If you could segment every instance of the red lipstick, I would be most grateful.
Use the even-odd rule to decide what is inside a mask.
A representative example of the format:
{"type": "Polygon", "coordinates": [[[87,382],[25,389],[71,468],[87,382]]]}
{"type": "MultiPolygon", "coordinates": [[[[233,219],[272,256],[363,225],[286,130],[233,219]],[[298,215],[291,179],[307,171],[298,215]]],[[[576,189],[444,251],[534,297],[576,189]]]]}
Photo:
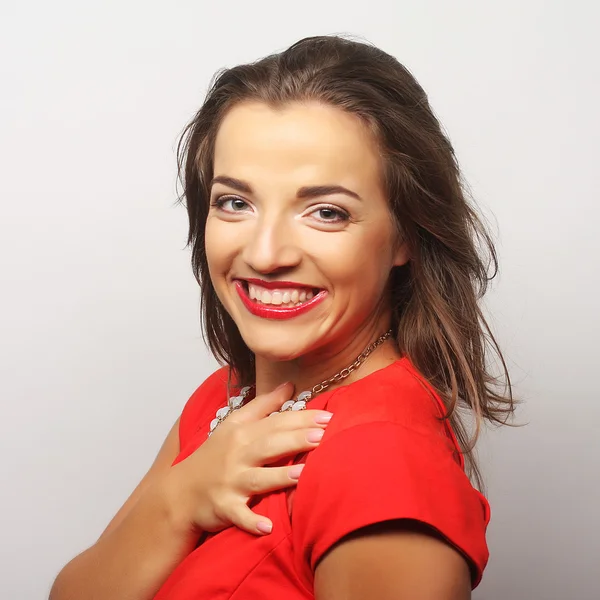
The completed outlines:
{"type": "Polygon", "coordinates": [[[284,281],[265,281],[258,279],[251,279],[244,279],[245,282],[252,284],[268,289],[281,289],[285,288],[310,289],[315,289],[310,286],[294,282],[284,281]]]}
{"type": "MultiPolygon", "coordinates": [[[[235,286],[242,302],[249,312],[254,315],[262,318],[278,320],[289,319],[298,316],[307,312],[323,301],[327,294],[326,290],[321,290],[311,299],[293,307],[284,307],[280,305],[272,305],[262,304],[251,300],[247,293],[246,289],[241,281],[235,280],[235,286]]],[[[272,289],[281,288],[300,288],[305,287],[300,285],[287,282],[270,282],[268,285],[264,282],[257,280],[245,280],[263,287],[272,289]]]]}

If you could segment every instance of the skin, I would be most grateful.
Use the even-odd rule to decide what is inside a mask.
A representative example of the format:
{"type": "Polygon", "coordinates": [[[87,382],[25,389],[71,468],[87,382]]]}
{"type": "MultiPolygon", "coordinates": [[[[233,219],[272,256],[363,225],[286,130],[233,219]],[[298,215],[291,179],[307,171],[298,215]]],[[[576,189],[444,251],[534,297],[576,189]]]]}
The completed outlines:
{"type": "Polygon", "coordinates": [[[319,600],[459,600],[468,600],[471,596],[470,576],[466,562],[455,550],[418,523],[398,522],[377,525],[350,535],[331,550],[318,565],[315,572],[315,597],[319,600]]]}
{"type": "MultiPolygon", "coordinates": [[[[218,297],[235,322],[246,344],[255,353],[257,394],[266,392],[289,380],[297,391],[306,389],[346,367],[370,343],[390,327],[391,312],[387,289],[391,269],[408,261],[408,250],[398,239],[381,181],[378,147],[359,119],[338,109],[317,103],[291,104],[277,110],[260,103],[245,103],[235,106],[224,118],[216,140],[211,206],[206,226],[206,250],[211,278],[218,297]],[[284,321],[261,318],[250,313],[240,299],[234,282],[250,277],[268,281],[287,280],[326,290],[327,298],[308,313],[284,321]],[[350,191],[305,196],[306,186],[341,186],[350,191]]],[[[470,597],[469,569],[462,556],[433,533],[414,523],[390,522],[353,533],[330,550],[315,569],[315,595],[318,600],[408,599],[415,600],[462,600],[470,597]]],[[[393,343],[385,342],[347,382],[379,369],[400,357],[393,343]]]]}
{"type": "MultiPolygon", "coordinates": [[[[267,391],[286,381],[292,381],[300,392],[349,365],[368,344],[389,328],[391,312],[386,287],[392,267],[407,262],[407,249],[398,241],[381,183],[377,146],[356,117],[320,104],[294,105],[275,111],[262,104],[248,103],[235,106],[224,119],[216,139],[214,173],[216,181],[211,189],[211,207],[206,225],[205,245],[211,278],[217,294],[238,327],[243,338],[256,355],[257,394],[267,391]],[[238,278],[256,278],[269,281],[286,280],[327,290],[327,299],[308,313],[282,322],[253,316],[243,305],[233,283],[238,278]],[[361,198],[339,193],[304,198],[299,190],[307,186],[340,185],[361,198]],[[223,177],[238,181],[225,184],[223,177]]],[[[361,370],[361,376],[399,358],[392,344],[385,345],[361,370]]]]}
{"type": "Polygon", "coordinates": [[[296,485],[291,471],[294,467],[264,467],[280,457],[306,452],[319,444],[307,440],[310,431],[327,426],[317,417],[325,415],[324,411],[307,410],[287,413],[276,419],[268,419],[268,415],[290,397],[291,386],[287,385],[270,393],[259,396],[238,411],[220,427],[218,431],[186,459],[171,467],[173,461],[180,451],[177,421],[169,433],[154,463],[95,544],[71,560],[59,573],[50,591],[50,600],[151,600],[174,569],[195,547],[202,531],[217,531],[233,525],[256,535],[264,535],[257,528],[258,521],[268,521],[247,507],[249,497],[296,485]]]}

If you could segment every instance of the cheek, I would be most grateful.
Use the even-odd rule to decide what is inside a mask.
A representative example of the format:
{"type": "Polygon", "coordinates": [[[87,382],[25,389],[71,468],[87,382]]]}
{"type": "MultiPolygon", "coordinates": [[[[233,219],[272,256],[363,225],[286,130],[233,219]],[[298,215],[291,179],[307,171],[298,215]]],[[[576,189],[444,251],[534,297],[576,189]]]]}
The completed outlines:
{"type": "Polygon", "coordinates": [[[231,263],[234,248],[231,240],[229,240],[231,227],[227,227],[228,224],[218,220],[219,219],[208,217],[205,227],[205,235],[204,246],[210,275],[215,285],[219,277],[223,275],[231,263]]]}
{"type": "Polygon", "coordinates": [[[388,236],[380,235],[364,235],[355,239],[350,237],[343,240],[337,240],[334,244],[321,246],[322,250],[320,254],[321,264],[327,264],[328,277],[338,295],[347,295],[347,301],[371,304],[380,298],[388,279],[392,267],[391,254],[391,242],[388,243],[388,236]]]}
{"type": "Polygon", "coordinates": [[[219,251],[218,245],[216,244],[215,227],[212,225],[210,216],[206,223],[204,241],[204,247],[209,269],[212,275],[215,263],[218,259],[219,251]]]}

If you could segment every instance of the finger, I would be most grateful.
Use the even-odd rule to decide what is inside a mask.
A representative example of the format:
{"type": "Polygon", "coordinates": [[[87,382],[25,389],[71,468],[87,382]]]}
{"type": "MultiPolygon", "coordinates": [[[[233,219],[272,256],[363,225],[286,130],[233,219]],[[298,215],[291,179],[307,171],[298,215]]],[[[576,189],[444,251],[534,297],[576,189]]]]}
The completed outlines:
{"type": "Polygon", "coordinates": [[[254,435],[261,437],[268,435],[276,431],[290,431],[318,427],[325,428],[329,423],[333,417],[333,413],[323,410],[303,410],[301,411],[286,411],[273,416],[273,418],[263,419],[254,424],[254,435]]]}
{"type": "Polygon", "coordinates": [[[261,536],[269,534],[272,530],[273,526],[271,520],[263,516],[257,515],[246,505],[241,502],[239,506],[232,510],[230,517],[231,523],[237,527],[252,534],[261,536]]]}
{"type": "Polygon", "coordinates": [[[240,490],[244,495],[251,496],[259,495],[292,487],[296,485],[304,467],[304,464],[296,464],[284,467],[264,467],[249,469],[240,480],[240,490]]]}
{"type": "Polygon", "coordinates": [[[274,390],[268,393],[259,395],[240,409],[236,411],[235,417],[238,422],[256,421],[265,417],[275,411],[278,411],[285,402],[291,398],[294,388],[290,381],[281,385],[274,390]]]}
{"type": "Polygon", "coordinates": [[[317,447],[320,443],[324,433],[324,429],[315,427],[308,429],[299,429],[291,431],[275,431],[267,435],[254,437],[254,441],[248,444],[245,450],[245,458],[248,462],[246,464],[261,466],[275,462],[280,459],[309,451],[317,447]]]}

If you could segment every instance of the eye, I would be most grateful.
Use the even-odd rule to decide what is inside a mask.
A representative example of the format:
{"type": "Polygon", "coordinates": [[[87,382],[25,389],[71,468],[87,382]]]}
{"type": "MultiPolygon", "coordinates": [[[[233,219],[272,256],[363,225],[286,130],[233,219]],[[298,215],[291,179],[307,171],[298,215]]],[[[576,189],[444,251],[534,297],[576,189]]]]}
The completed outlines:
{"type": "Polygon", "coordinates": [[[211,206],[228,213],[237,213],[246,210],[249,206],[247,202],[240,198],[235,196],[220,196],[211,202],[211,206]]]}
{"type": "Polygon", "coordinates": [[[345,211],[337,207],[329,205],[315,207],[315,209],[309,214],[315,217],[319,221],[327,223],[343,223],[349,220],[350,218],[349,214],[345,211]]]}

